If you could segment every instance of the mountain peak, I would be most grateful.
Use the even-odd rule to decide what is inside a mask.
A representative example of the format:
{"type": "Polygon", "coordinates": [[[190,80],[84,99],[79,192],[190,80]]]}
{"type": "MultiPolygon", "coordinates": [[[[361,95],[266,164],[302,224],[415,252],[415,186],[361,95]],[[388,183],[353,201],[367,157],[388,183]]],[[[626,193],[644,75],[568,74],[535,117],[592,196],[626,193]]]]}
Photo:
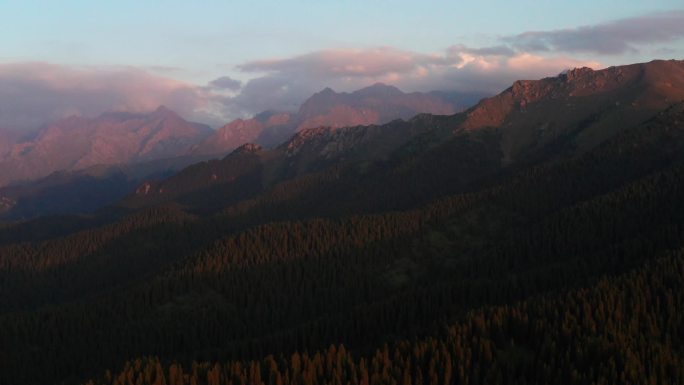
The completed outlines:
{"type": "Polygon", "coordinates": [[[485,99],[466,112],[464,122],[454,130],[471,130],[491,128],[500,128],[506,144],[502,149],[504,162],[510,162],[535,147],[540,148],[558,138],[564,138],[575,147],[571,151],[585,151],[606,140],[618,130],[634,122],[644,121],[676,102],[684,99],[684,62],[662,62],[658,61],[605,68],[596,71],[586,67],[570,70],[558,76],[536,80],[519,80],[499,95],[485,99]]]}
{"type": "Polygon", "coordinates": [[[318,103],[332,101],[340,95],[331,88],[327,87],[322,90],[314,94],[307,99],[302,105],[303,106],[307,104],[314,103],[314,102],[318,103]]]}
{"type": "MultiPolygon", "coordinates": [[[[310,128],[325,127],[336,128],[387,123],[396,119],[408,119],[419,113],[432,113],[440,115],[450,115],[462,109],[461,100],[440,92],[426,93],[415,92],[405,93],[393,86],[382,83],[376,83],[362,89],[351,92],[336,92],[331,87],[326,87],[305,100],[296,112],[282,112],[267,110],[248,120],[236,120],[224,126],[194,151],[198,153],[215,154],[224,153],[234,149],[240,144],[248,142],[255,142],[267,147],[274,147],[287,141],[295,132],[310,128]]],[[[472,99],[472,104],[482,98],[472,99]]]]}
{"type": "Polygon", "coordinates": [[[263,151],[263,147],[257,144],[253,143],[244,143],[244,144],[236,148],[222,159],[229,159],[237,156],[255,154],[253,155],[257,155],[263,151]]]}
{"type": "Polygon", "coordinates": [[[322,90],[318,92],[315,93],[307,99],[304,103],[305,103],[311,100],[329,100],[339,95],[339,94],[329,87],[327,87],[322,90]]]}
{"type": "Polygon", "coordinates": [[[160,105],[152,114],[153,116],[167,118],[175,118],[180,116],[174,111],[170,109],[163,105],[160,105]]]}
{"type": "Polygon", "coordinates": [[[284,124],[288,122],[291,118],[290,113],[286,112],[282,112],[273,110],[268,110],[260,113],[254,116],[253,119],[262,123],[269,125],[275,125],[284,124]]]}
{"type": "Polygon", "coordinates": [[[273,116],[279,113],[279,112],[272,110],[266,110],[254,115],[253,119],[257,120],[261,122],[265,122],[267,121],[273,116]]]}
{"type": "Polygon", "coordinates": [[[568,70],[561,74],[561,77],[568,81],[571,81],[577,79],[586,75],[594,72],[594,70],[588,67],[583,67],[579,68],[576,68],[568,70]]]}
{"type": "Polygon", "coordinates": [[[214,132],[208,127],[186,121],[168,108],[162,106],[153,111],[144,113],[121,111],[104,112],[96,118],[80,117],[72,117],[60,120],[48,125],[35,136],[21,144],[28,150],[18,148],[0,161],[0,169],[7,170],[0,172],[0,186],[14,181],[38,179],[60,170],[81,170],[97,165],[108,165],[139,162],[176,157],[189,151],[195,145],[214,132]],[[13,164],[30,164],[32,167],[14,167],[13,164]]]}
{"type": "Polygon", "coordinates": [[[245,143],[233,151],[232,154],[245,153],[256,153],[262,150],[263,149],[260,145],[252,143],[245,143]]]}
{"type": "Polygon", "coordinates": [[[306,143],[311,142],[316,138],[322,138],[328,136],[332,131],[330,127],[318,126],[319,127],[306,128],[299,131],[286,142],[281,145],[280,148],[285,148],[288,154],[291,155],[297,153],[306,143]]]}
{"type": "Polygon", "coordinates": [[[378,81],[377,83],[354,92],[353,94],[364,96],[378,96],[383,97],[397,95],[401,95],[404,93],[396,87],[391,85],[387,85],[378,81]]]}

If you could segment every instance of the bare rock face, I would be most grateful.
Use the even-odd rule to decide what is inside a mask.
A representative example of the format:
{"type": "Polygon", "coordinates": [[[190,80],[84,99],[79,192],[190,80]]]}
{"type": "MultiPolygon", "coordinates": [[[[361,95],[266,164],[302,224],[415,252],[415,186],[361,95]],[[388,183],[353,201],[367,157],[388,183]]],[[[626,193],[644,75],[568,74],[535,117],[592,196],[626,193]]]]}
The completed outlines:
{"type": "Polygon", "coordinates": [[[98,165],[122,164],[174,157],[187,153],[194,145],[214,132],[206,126],[188,122],[163,106],[149,114],[135,114],[119,112],[106,113],[96,118],[71,117],[57,121],[43,128],[31,139],[12,144],[0,162],[0,186],[14,181],[36,179],[46,176],[57,170],[79,170],[98,165]]]}
{"type": "Polygon", "coordinates": [[[246,143],[250,143],[258,141],[265,131],[271,128],[285,127],[289,127],[293,116],[289,113],[284,113],[264,112],[251,119],[237,119],[216,130],[216,132],[194,147],[191,151],[194,154],[210,155],[217,154],[221,154],[232,150],[246,143]]]}
{"type": "Polygon", "coordinates": [[[316,127],[314,128],[304,129],[292,137],[285,145],[287,155],[290,156],[294,155],[301,151],[305,144],[311,146],[322,143],[327,143],[333,131],[330,127],[316,127]]]}
{"type": "Polygon", "coordinates": [[[334,106],[323,115],[315,115],[306,119],[298,126],[298,130],[301,130],[323,126],[337,128],[349,126],[377,124],[382,120],[379,112],[370,108],[358,108],[342,105],[334,106]]]}
{"type": "Polygon", "coordinates": [[[343,153],[359,148],[366,142],[374,137],[380,129],[378,126],[357,126],[355,127],[345,127],[337,129],[329,127],[318,127],[305,129],[299,132],[294,136],[287,143],[282,146],[285,150],[285,156],[290,157],[305,153],[309,153],[313,158],[324,159],[331,159],[343,153]]]}
{"type": "Polygon", "coordinates": [[[468,120],[464,127],[471,129],[487,126],[494,126],[502,124],[506,117],[521,105],[527,107],[537,102],[547,103],[552,100],[565,100],[582,97],[591,98],[598,95],[602,96],[615,91],[614,98],[637,103],[641,100],[660,109],[663,104],[671,104],[680,100],[681,94],[681,87],[684,83],[684,61],[654,61],[649,63],[607,68],[603,70],[595,71],[586,67],[574,69],[555,77],[538,80],[517,80],[509,89],[498,95],[487,99],[468,111],[468,120]]]}
{"type": "Polygon", "coordinates": [[[298,130],[320,126],[327,126],[335,128],[360,125],[381,124],[397,119],[408,119],[420,113],[427,113],[439,115],[448,115],[459,111],[459,107],[452,103],[432,94],[416,93],[404,93],[395,87],[379,83],[351,93],[336,93],[328,88],[312,96],[301,106],[298,115],[299,119],[298,130]]]}
{"type": "MultiPolygon", "coordinates": [[[[568,81],[572,81],[586,75],[593,73],[594,71],[593,69],[586,67],[580,67],[582,68],[577,68],[569,70],[565,75],[565,76],[568,81]]],[[[558,76],[562,78],[563,75],[558,76]]]]}
{"type": "Polygon", "coordinates": [[[519,80],[499,95],[486,99],[466,112],[464,122],[454,129],[470,131],[486,128],[497,128],[502,134],[502,147],[506,161],[510,161],[520,152],[533,147],[541,147],[555,140],[571,136],[578,149],[587,149],[606,139],[622,128],[643,120],[677,102],[684,100],[684,61],[654,61],[653,62],[608,68],[596,71],[586,67],[571,70],[558,76],[537,80],[519,80]],[[621,110],[619,106],[631,106],[621,110]]]}
{"type": "Polygon", "coordinates": [[[234,150],[234,153],[257,153],[263,150],[263,149],[260,145],[252,143],[246,143],[234,150]]]}

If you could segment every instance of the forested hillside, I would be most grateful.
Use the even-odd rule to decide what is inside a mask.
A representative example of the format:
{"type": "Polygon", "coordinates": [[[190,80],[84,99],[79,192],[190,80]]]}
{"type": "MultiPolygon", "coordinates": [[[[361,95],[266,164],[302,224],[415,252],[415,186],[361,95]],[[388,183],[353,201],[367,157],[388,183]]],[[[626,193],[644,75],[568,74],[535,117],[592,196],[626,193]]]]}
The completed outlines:
{"type": "MultiPolygon", "coordinates": [[[[684,303],[684,103],[670,99],[684,93],[684,85],[645,108],[619,104],[632,121],[615,120],[613,96],[624,90],[637,100],[660,85],[621,80],[604,93],[596,90],[591,108],[569,121],[551,121],[556,133],[542,132],[533,142],[511,142],[512,130],[523,133],[537,102],[550,103],[545,95],[525,103],[528,116],[513,108],[499,126],[472,127],[482,108],[507,101],[514,88],[463,113],[448,117],[423,116],[382,126],[314,130],[299,134],[274,151],[247,145],[221,160],[197,164],[164,181],[146,185],[98,218],[67,218],[4,225],[0,243],[0,383],[17,384],[451,384],[672,384],[684,382],[683,318],[677,311],[684,303]],[[593,135],[609,125],[612,133],[593,135]]],[[[540,81],[528,87],[560,87],[555,91],[585,89],[573,83],[592,84],[617,71],[611,68],[604,74],[590,72],[540,81]]],[[[648,64],[622,71],[640,82],[654,67],[648,64]]]]}

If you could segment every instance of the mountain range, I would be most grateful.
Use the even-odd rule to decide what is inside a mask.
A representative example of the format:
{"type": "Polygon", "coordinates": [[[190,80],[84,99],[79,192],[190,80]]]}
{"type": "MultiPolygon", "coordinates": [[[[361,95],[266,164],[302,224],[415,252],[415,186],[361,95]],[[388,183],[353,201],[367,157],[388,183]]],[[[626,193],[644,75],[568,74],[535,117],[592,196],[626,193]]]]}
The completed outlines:
{"type": "Polygon", "coordinates": [[[420,114],[406,120],[349,127],[301,127],[277,147],[246,143],[221,158],[197,162],[169,176],[143,182],[121,200],[91,215],[51,217],[0,225],[0,289],[9,295],[0,296],[0,383],[45,384],[165,384],[468,383],[472,384],[559,383],[678,383],[684,376],[683,331],[684,271],[684,61],[655,61],[598,70],[579,68],[546,79],[518,81],[498,95],[483,100],[462,112],[449,115],[420,114]]]}
{"type": "Polygon", "coordinates": [[[80,170],[95,166],[133,163],[180,156],[188,152],[198,137],[202,138],[211,134],[211,129],[207,126],[189,123],[170,110],[161,107],[151,114],[106,113],[94,119],[73,116],[50,124],[40,130],[30,139],[14,144],[9,151],[5,151],[0,161],[0,185],[6,185],[11,182],[42,178],[56,171],[69,170],[80,170]]]}
{"type": "Polygon", "coordinates": [[[450,114],[473,102],[474,95],[455,96],[436,92],[427,94],[417,93],[406,94],[394,87],[378,84],[350,93],[336,93],[329,88],[314,95],[304,102],[298,113],[263,112],[248,120],[238,119],[215,131],[206,126],[186,121],[172,111],[162,106],[152,113],[140,114],[109,112],[95,118],[71,117],[51,123],[34,133],[22,137],[16,132],[0,129],[0,210],[6,218],[23,218],[54,213],[89,212],[119,198],[142,178],[149,179],[175,172],[179,168],[197,161],[223,155],[245,143],[255,142],[267,147],[275,146],[299,130],[315,126],[337,127],[383,123],[396,119],[406,119],[420,113],[450,114]],[[90,194],[92,188],[108,190],[110,194],[90,194]],[[3,187],[16,182],[31,186],[3,187]],[[72,194],[62,195],[57,190],[69,190],[72,194]]]}
{"type": "MultiPolygon", "coordinates": [[[[528,165],[541,161],[560,160],[577,156],[597,146],[637,122],[641,122],[677,102],[684,101],[684,70],[680,62],[654,62],[594,71],[588,68],[575,69],[555,77],[534,81],[519,81],[499,95],[486,99],[463,113],[441,117],[421,114],[413,119],[386,124],[338,129],[323,127],[303,129],[277,148],[267,149],[255,144],[244,146],[222,159],[194,165],[165,180],[149,183],[123,201],[124,206],[141,207],[163,202],[187,203],[194,200],[194,206],[216,206],[216,201],[207,198],[212,190],[224,205],[231,203],[229,190],[238,192],[241,200],[245,191],[262,192],[284,181],[334,166],[363,163],[370,169],[366,173],[385,179],[395,173],[398,185],[407,180],[422,180],[431,162],[438,163],[432,158],[401,160],[397,158],[411,152],[420,142],[421,152],[430,149],[430,157],[440,156],[440,170],[430,170],[429,174],[440,175],[437,181],[424,182],[444,185],[453,188],[468,188],[469,183],[520,165],[528,165]],[[383,166],[376,170],[366,164],[373,163],[383,166]],[[447,161],[448,157],[460,159],[460,162],[447,161]],[[397,168],[388,173],[387,167],[397,168]]],[[[346,183],[355,178],[361,178],[353,166],[344,170],[355,175],[336,188],[341,191],[350,187],[346,183]]],[[[437,192],[445,186],[433,186],[437,192]]]]}
{"type": "Polygon", "coordinates": [[[395,87],[377,83],[371,86],[349,93],[337,93],[329,88],[315,94],[304,102],[296,113],[267,111],[247,120],[236,120],[218,129],[216,133],[198,146],[193,152],[203,154],[215,154],[228,149],[233,149],[245,143],[254,143],[266,147],[273,147],[282,143],[295,133],[308,128],[327,127],[336,128],[387,123],[396,119],[408,119],[420,113],[427,113],[441,115],[449,115],[462,110],[476,102],[485,95],[475,94],[450,94],[437,92],[425,93],[404,93],[395,87]]]}

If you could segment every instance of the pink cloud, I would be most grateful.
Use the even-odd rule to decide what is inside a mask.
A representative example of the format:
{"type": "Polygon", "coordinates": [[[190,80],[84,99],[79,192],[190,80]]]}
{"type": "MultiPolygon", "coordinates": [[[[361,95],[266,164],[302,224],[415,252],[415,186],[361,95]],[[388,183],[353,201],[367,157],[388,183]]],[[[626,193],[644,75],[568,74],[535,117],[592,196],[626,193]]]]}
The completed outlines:
{"type": "Polygon", "coordinates": [[[655,53],[672,53],[663,44],[684,39],[684,10],[675,10],[568,29],[545,31],[530,31],[500,38],[497,45],[486,47],[471,47],[461,44],[454,45],[441,52],[421,53],[389,47],[358,49],[327,49],[288,57],[249,61],[237,67],[246,75],[254,77],[246,82],[226,76],[220,77],[203,86],[191,84],[167,77],[180,69],[171,67],[148,68],[168,76],[155,75],[143,68],[125,67],[69,67],[46,63],[0,64],[0,127],[36,127],[50,120],[73,114],[92,116],[108,110],[149,111],[162,104],[175,110],[185,117],[214,125],[267,110],[294,110],[308,97],[326,87],[341,91],[351,91],[379,82],[395,85],[406,91],[426,91],[435,90],[494,94],[506,88],[514,81],[555,75],[566,69],[585,66],[601,68],[600,62],[578,60],[568,56],[578,52],[609,55],[621,54],[648,47],[655,53]]]}
{"type": "Polygon", "coordinates": [[[304,72],[316,76],[374,77],[383,75],[389,72],[406,72],[414,69],[421,64],[432,62],[435,58],[427,55],[410,52],[387,47],[364,49],[366,50],[356,49],[323,50],[289,58],[252,61],[239,66],[238,68],[246,72],[275,71],[304,72]]]}
{"type": "Polygon", "coordinates": [[[552,69],[565,68],[573,68],[582,67],[599,68],[602,66],[600,62],[594,61],[577,60],[572,58],[564,57],[559,57],[547,58],[537,55],[525,53],[514,56],[508,59],[508,67],[514,71],[520,71],[520,73],[528,72],[532,74],[546,71],[547,72],[552,69]]]}
{"type": "Polygon", "coordinates": [[[354,49],[324,50],[287,58],[252,61],[238,67],[244,72],[265,72],[265,74],[246,82],[238,95],[226,100],[226,107],[238,113],[255,113],[268,109],[292,110],[307,97],[325,87],[330,87],[339,91],[351,91],[378,82],[394,85],[408,91],[423,91],[438,90],[493,94],[507,88],[513,81],[523,78],[536,78],[558,74],[565,69],[583,66],[600,67],[600,63],[583,61],[561,56],[547,57],[518,52],[506,46],[472,48],[462,45],[454,45],[441,53],[425,54],[385,47],[362,50],[354,49]]]}
{"type": "MultiPolygon", "coordinates": [[[[554,75],[565,69],[584,66],[598,68],[602,66],[600,62],[579,60],[566,56],[579,52],[603,55],[617,55],[684,39],[684,9],[655,13],[569,29],[542,31],[530,31],[500,38],[497,45],[486,47],[470,47],[460,44],[448,48],[442,53],[426,54],[386,47],[367,49],[328,49],[291,57],[247,62],[238,67],[243,72],[266,73],[247,82],[241,93],[230,100],[230,107],[236,111],[256,111],[262,108],[290,109],[310,94],[327,86],[343,91],[349,91],[377,82],[390,83],[406,90],[440,90],[495,93],[507,87],[514,81],[522,78],[531,79],[554,75]]],[[[661,51],[668,47],[657,47],[661,51]]]]}
{"type": "Polygon", "coordinates": [[[140,112],[153,110],[160,105],[165,105],[188,117],[198,110],[207,107],[209,102],[208,97],[199,87],[173,79],[154,75],[142,69],[130,67],[70,67],[46,63],[15,63],[0,65],[0,127],[13,127],[24,128],[36,127],[48,121],[71,115],[93,116],[110,110],[136,112],[140,112]]]}
{"type": "Polygon", "coordinates": [[[523,53],[516,53],[502,47],[480,48],[474,49],[459,44],[437,54],[424,54],[390,48],[325,50],[287,58],[249,62],[239,67],[244,71],[266,72],[242,85],[236,79],[221,77],[204,86],[199,86],[151,73],[144,69],[131,67],[71,67],[45,63],[26,63],[0,64],[0,128],[35,128],[49,121],[72,115],[94,116],[106,111],[144,112],[153,110],[164,104],[188,119],[219,126],[234,118],[248,116],[267,110],[294,110],[308,97],[326,87],[331,87],[339,91],[351,91],[379,82],[395,85],[406,91],[427,91],[436,90],[494,94],[507,87],[514,81],[521,78],[536,78],[556,74],[565,69],[581,66],[599,67],[600,63],[579,61],[563,57],[545,57],[523,53]]]}

